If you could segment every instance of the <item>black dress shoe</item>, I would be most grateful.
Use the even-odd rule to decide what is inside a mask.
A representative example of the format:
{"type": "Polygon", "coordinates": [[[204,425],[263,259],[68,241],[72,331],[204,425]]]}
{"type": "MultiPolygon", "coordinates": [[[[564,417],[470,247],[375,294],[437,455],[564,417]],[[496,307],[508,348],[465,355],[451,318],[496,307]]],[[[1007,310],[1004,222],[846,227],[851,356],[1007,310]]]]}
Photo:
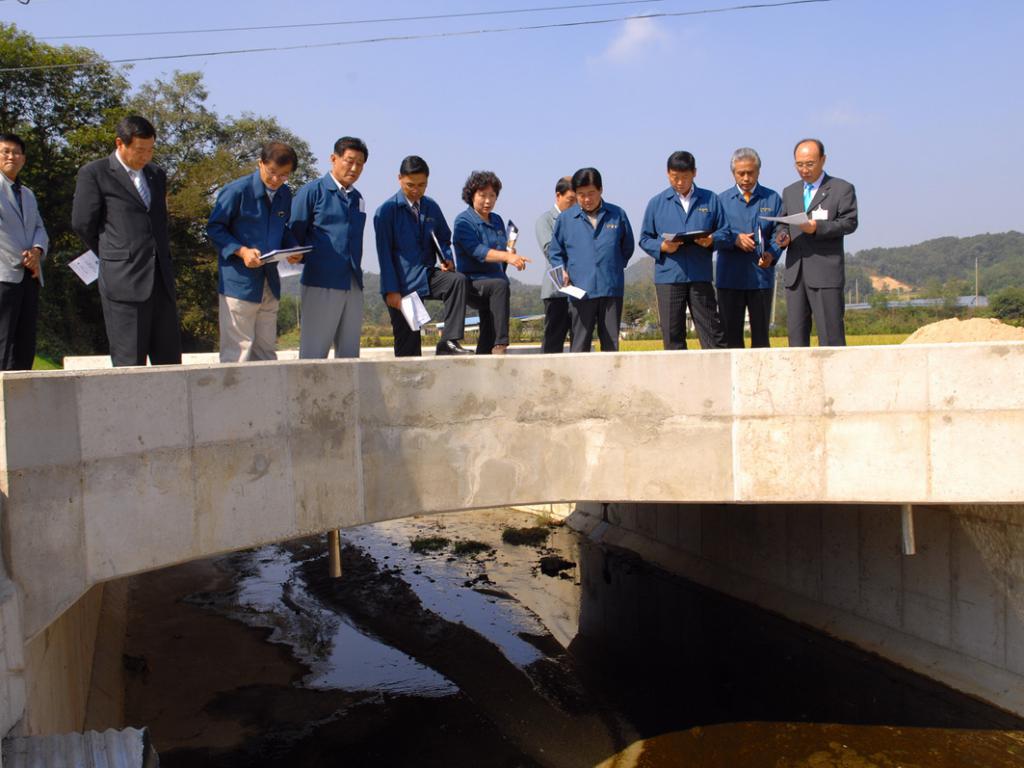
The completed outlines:
{"type": "Polygon", "coordinates": [[[458,341],[444,340],[437,344],[436,349],[436,355],[468,355],[473,353],[462,347],[458,341]]]}

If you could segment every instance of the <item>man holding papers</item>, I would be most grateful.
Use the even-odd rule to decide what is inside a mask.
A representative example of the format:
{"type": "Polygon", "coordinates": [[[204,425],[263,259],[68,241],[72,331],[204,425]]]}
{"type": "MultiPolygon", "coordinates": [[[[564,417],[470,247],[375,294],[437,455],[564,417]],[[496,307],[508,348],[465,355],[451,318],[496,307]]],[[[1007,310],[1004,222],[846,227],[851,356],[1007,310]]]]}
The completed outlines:
{"type": "MultiPolygon", "coordinates": [[[[565,340],[570,328],[568,298],[566,294],[559,292],[554,282],[549,278],[542,279],[541,296],[544,306],[544,333],[542,347],[542,353],[563,353],[565,340]]],[[[555,204],[539,217],[535,226],[536,238],[550,270],[551,267],[548,251],[555,223],[560,214],[576,203],[576,197],[571,185],[571,178],[563,176],[555,185],[555,204]]]]}
{"type": "Polygon", "coordinates": [[[110,156],[90,162],[80,169],[77,177],[72,212],[72,227],[99,260],[98,281],[105,325],[113,366],[145,365],[147,358],[154,365],[181,363],[181,347],[174,274],[170,250],[166,198],[167,183],[165,171],[151,162],[157,137],[154,126],[142,116],[132,115],[122,119],[116,127],[115,150],[110,156]]]}
{"type": "MultiPolygon", "coordinates": [[[[262,255],[278,249],[298,246],[288,227],[292,194],[285,183],[297,164],[297,155],[291,147],[281,142],[269,142],[263,147],[256,171],[226,185],[218,194],[207,225],[207,235],[219,251],[218,270],[220,362],[231,362],[276,359],[277,315],[281,288],[276,261],[260,259],[262,255]]],[[[290,255],[288,261],[297,262],[302,255],[290,255]]]]}
{"type": "Polygon", "coordinates": [[[299,357],[303,359],[322,359],[327,357],[333,344],[336,358],[355,358],[359,356],[363,309],[363,275],[361,267],[364,228],[366,220],[365,205],[362,195],[353,185],[359,178],[368,157],[368,148],[362,140],[354,137],[342,137],[335,144],[331,159],[331,169],[323,178],[307,183],[297,192],[292,202],[290,228],[297,241],[314,249],[303,258],[304,266],[301,282],[302,320],[299,357]]]}
{"type": "Polygon", "coordinates": [[[572,176],[572,187],[578,202],[561,214],[555,224],[548,250],[549,262],[556,268],[563,268],[563,284],[575,286],[586,293],[580,297],[573,297],[570,301],[572,332],[571,352],[590,352],[595,325],[603,351],[617,351],[623,303],[624,283],[624,270],[635,248],[633,231],[624,210],[602,200],[603,185],[601,175],[596,168],[582,168],[572,176]]]}
{"type": "MultiPolygon", "coordinates": [[[[412,329],[402,312],[403,298],[415,292],[422,299],[436,299],[444,302],[444,326],[441,340],[435,349],[438,355],[470,354],[459,343],[464,334],[467,278],[456,271],[451,252],[451,231],[437,203],[425,195],[430,168],[420,156],[408,156],[401,162],[398,179],[401,190],[377,209],[374,218],[377,252],[381,275],[380,290],[387,306],[395,337],[394,348],[396,357],[421,356],[421,340],[419,328],[412,329]]],[[[413,308],[407,299],[407,311],[413,308]]]]}
{"type": "Polygon", "coordinates": [[[656,262],[654,276],[664,350],[683,350],[687,349],[685,315],[688,304],[702,349],[721,348],[725,346],[712,279],[712,254],[716,247],[728,246],[731,241],[719,200],[715,194],[693,184],[697,172],[694,155],[686,151],[676,151],[667,160],[667,173],[670,186],[650,200],[646,208],[639,244],[656,262]]]}
{"type": "Polygon", "coordinates": [[[785,270],[785,281],[787,304],[787,326],[790,346],[809,346],[812,317],[816,327],[820,346],[845,346],[844,311],[844,236],[853,233],[859,225],[854,185],[823,173],[826,157],[822,141],[815,139],[804,139],[797,144],[794,151],[796,169],[801,179],[783,190],[783,216],[806,214],[807,220],[783,227],[775,238],[779,246],[788,249],[785,270]]]}
{"type": "Polygon", "coordinates": [[[781,256],[782,249],[772,238],[776,225],[762,217],[777,217],[783,205],[779,194],[757,183],[762,162],[756,150],[746,147],[735,150],[731,159],[731,169],[736,183],[718,195],[733,242],[719,246],[715,279],[726,345],[730,348],[744,348],[744,316],[749,313],[752,348],[769,347],[769,327],[774,279],[774,265],[781,256]]]}
{"type": "Polygon", "coordinates": [[[32,370],[35,355],[39,291],[42,280],[42,263],[49,241],[34,194],[17,179],[26,161],[24,141],[13,133],[0,133],[0,370],[32,370]]]}

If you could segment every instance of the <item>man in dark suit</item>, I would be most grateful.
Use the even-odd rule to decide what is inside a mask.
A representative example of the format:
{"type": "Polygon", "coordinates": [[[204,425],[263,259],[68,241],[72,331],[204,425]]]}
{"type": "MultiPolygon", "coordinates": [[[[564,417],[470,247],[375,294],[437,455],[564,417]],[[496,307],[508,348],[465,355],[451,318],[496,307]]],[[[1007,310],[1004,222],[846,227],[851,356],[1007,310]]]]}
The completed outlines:
{"type": "Polygon", "coordinates": [[[145,365],[147,357],[153,365],[181,363],[181,346],[174,277],[169,245],[165,171],[151,163],[155,141],[155,129],[145,118],[130,116],[121,120],[116,128],[115,151],[109,156],[84,165],[78,173],[72,213],[72,227],[99,259],[99,288],[111,357],[115,366],[145,365]]]}
{"type": "Polygon", "coordinates": [[[784,263],[789,346],[810,346],[811,319],[816,324],[820,346],[845,346],[844,311],[844,236],[853,233],[858,225],[857,203],[854,185],[823,173],[826,157],[822,141],[815,139],[804,139],[797,144],[794,151],[796,168],[801,180],[783,189],[783,216],[806,212],[808,220],[800,224],[782,227],[775,237],[778,245],[789,250],[784,263]]]}

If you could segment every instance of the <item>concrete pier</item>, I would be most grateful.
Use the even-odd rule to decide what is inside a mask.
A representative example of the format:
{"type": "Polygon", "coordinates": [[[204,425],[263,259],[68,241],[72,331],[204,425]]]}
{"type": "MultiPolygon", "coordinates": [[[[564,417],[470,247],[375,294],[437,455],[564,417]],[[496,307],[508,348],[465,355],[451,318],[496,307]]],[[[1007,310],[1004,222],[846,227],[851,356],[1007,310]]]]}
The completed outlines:
{"type": "MultiPolygon", "coordinates": [[[[722,531],[718,545],[741,547],[755,560],[773,528],[771,505],[815,505],[818,523],[794,513],[785,526],[849,526],[840,505],[1000,505],[1009,511],[1024,503],[1024,459],[1019,450],[1024,423],[1024,343],[990,343],[934,346],[572,355],[466,359],[310,361],[77,372],[73,371],[0,375],[0,474],[4,564],[10,579],[1,588],[4,647],[0,729],[7,730],[44,703],[25,702],[33,675],[22,652],[95,586],[115,578],[211,555],[374,521],[426,513],[517,504],[584,502],[753,505],[764,511],[722,531]]],[[[1022,556],[1007,538],[998,540],[1003,578],[992,587],[981,578],[993,564],[961,547],[951,598],[949,633],[935,631],[922,641],[979,659],[1003,660],[1002,672],[1019,676],[1017,634],[965,639],[954,634],[953,610],[987,617],[981,598],[989,590],[1016,591],[1022,556]],[[974,645],[1003,648],[994,655],[974,645]]],[[[863,565],[845,559],[845,545],[830,551],[823,532],[818,553],[795,543],[792,558],[824,557],[819,581],[795,589],[853,590],[889,590],[892,570],[903,568],[899,545],[899,506],[889,506],[864,519],[896,520],[896,539],[863,565]]],[[[900,602],[900,620],[913,623],[934,613],[933,581],[954,578],[940,559],[911,579],[922,599],[900,602]]],[[[856,538],[889,536],[888,522],[865,526],[856,538]]],[[[683,514],[659,523],[680,532],[690,518],[683,514]]],[[[918,547],[933,520],[918,516],[918,547]]],[[[45,731],[45,718],[27,719],[45,731]]],[[[836,610],[854,611],[837,599],[836,610]]],[[[1005,526],[1019,523],[1010,511],[1005,526]]]]}

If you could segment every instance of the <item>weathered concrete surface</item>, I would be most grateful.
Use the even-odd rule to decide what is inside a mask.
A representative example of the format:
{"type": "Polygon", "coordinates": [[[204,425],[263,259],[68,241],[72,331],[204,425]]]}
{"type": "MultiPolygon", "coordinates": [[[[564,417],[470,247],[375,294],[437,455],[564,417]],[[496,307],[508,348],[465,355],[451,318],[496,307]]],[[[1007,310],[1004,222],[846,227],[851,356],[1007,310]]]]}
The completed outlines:
{"type": "Polygon", "coordinates": [[[903,556],[900,550],[900,507],[893,505],[838,505],[596,504],[579,504],[567,522],[603,543],[628,549],[665,569],[865,648],[919,673],[1015,713],[1024,714],[1024,510],[1024,505],[975,505],[919,506],[914,509],[917,555],[903,556]]]}
{"type": "MultiPolygon", "coordinates": [[[[1017,449],[1024,420],[1024,342],[934,346],[492,357],[473,359],[340,360],[0,375],[0,482],[5,562],[19,596],[22,636],[33,639],[93,585],[113,578],[227,551],[367,522],[432,512],[522,504],[598,501],[686,503],[1024,503],[1024,458],[1017,449]]],[[[659,523],[682,539],[693,536],[692,523],[667,517],[659,523]]],[[[880,563],[876,578],[884,591],[887,564],[880,563]]],[[[972,600],[974,585],[956,586],[972,600]]],[[[813,551],[796,550],[792,558],[813,557],[813,551]]],[[[818,589],[813,579],[797,588],[818,589]]]]}

